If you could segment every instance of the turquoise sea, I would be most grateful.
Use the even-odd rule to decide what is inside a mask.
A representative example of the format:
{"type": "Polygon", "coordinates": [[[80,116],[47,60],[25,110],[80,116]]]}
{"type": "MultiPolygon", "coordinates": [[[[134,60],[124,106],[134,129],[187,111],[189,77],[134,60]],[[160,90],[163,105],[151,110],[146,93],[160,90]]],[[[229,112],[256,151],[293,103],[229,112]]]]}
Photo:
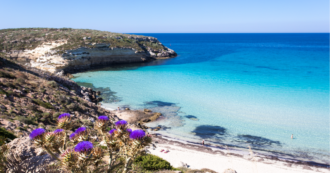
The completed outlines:
{"type": "Polygon", "coordinates": [[[166,46],[178,52],[178,57],[166,60],[159,60],[147,63],[114,66],[75,74],[75,81],[92,83],[96,87],[109,87],[119,99],[115,102],[102,104],[103,106],[114,109],[118,106],[128,106],[134,109],[149,108],[163,113],[164,117],[149,126],[164,125],[160,133],[174,138],[199,142],[204,139],[209,143],[240,147],[244,149],[250,146],[255,150],[270,152],[281,157],[292,158],[320,163],[329,164],[330,156],[329,141],[329,34],[153,34],[143,34],[144,35],[156,37],[166,46]],[[292,134],[295,139],[290,139],[292,134]]]}

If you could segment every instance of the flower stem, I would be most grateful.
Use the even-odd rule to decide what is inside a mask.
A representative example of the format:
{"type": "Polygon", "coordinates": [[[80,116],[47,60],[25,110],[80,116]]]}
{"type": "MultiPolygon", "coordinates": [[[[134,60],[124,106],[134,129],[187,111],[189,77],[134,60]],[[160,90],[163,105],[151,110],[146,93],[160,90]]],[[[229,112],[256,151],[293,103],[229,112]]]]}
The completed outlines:
{"type": "Polygon", "coordinates": [[[63,151],[67,150],[66,149],[66,144],[67,132],[65,130],[65,133],[63,145],[63,151]]]}
{"type": "Polygon", "coordinates": [[[43,148],[47,151],[48,155],[49,154],[55,159],[59,161],[60,161],[60,159],[46,147],[43,148]]]}
{"type": "Polygon", "coordinates": [[[127,158],[125,163],[123,173],[127,173],[127,168],[131,158],[129,158],[131,157],[127,158]]]}

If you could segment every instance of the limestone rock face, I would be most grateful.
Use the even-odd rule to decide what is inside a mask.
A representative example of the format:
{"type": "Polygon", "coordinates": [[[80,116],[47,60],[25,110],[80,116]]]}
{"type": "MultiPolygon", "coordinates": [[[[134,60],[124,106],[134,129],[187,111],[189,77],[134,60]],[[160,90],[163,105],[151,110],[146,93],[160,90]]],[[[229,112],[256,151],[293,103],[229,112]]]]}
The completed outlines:
{"type": "MultiPolygon", "coordinates": [[[[69,72],[81,70],[88,69],[93,66],[112,64],[142,62],[154,59],[164,59],[177,56],[177,54],[172,50],[164,46],[163,45],[163,49],[154,50],[141,44],[141,48],[146,51],[138,51],[133,48],[125,48],[111,47],[111,45],[106,43],[102,43],[98,44],[91,43],[94,48],[82,47],[72,50],[67,50],[63,53],[58,53],[54,48],[58,47],[67,43],[67,40],[57,40],[59,41],[46,42],[32,50],[15,50],[7,53],[8,56],[33,67],[53,73],[56,73],[58,76],[62,75],[62,71],[69,72]]],[[[136,40],[145,41],[149,41],[153,43],[158,43],[158,39],[150,37],[146,37],[144,38],[135,38],[136,40]]]]}
{"type": "Polygon", "coordinates": [[[9,168],[8,172],[13,173],[41,172],[47,173],[46,166],[55,160],[40,148],[36,148],[28,136],[24,137],[15,139],[8,144],[8,148],[9,148],[7,159],[10,164],[10,168],[9,168]]]}
{"type": "Polygon", "coordinates": [[[49,54],[57,52],[51,49],[62,45],[67,43],[67,41],[65,40],[57,40],[59,41],[48,42],[43,44],[32,50],[13,50],[9,52],[7,52],[7,55],[12,58],[17,58],[18,61],[25,62],[23,61],[29,62],[30,60],[34,60],[40,57],[49,55],[49,54]]]}

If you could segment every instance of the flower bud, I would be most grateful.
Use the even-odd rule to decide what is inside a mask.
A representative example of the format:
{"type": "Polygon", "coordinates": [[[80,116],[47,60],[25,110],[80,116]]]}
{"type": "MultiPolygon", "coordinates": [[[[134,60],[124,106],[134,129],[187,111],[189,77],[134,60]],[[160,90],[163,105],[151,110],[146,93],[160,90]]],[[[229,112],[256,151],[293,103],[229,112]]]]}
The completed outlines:
{"type": "Polygon", "coordinates": [[[65,114],[61,114],[58,118],[58,128],[69,129],[71,120],[70,114],[68,113],[63,113],[65,114]]]}
{"type": "Polygon", "coordinates": [[[45,137],[46,130],[42,128],[40,128],[33,130],[30,134],[30,139],[34,141],[34,143],[36,143],[38,145],[43,145],[45,142],[44,135],[45,137]]]}
{"type": "Polygon", "coordinates": [[[101,130],[101,131],[105,131],[106,130],[105,127],[106,124],[109,120],[110,119],[106,116],[99,116],[97,121],[95,123],[95,128],[101,130]]]}

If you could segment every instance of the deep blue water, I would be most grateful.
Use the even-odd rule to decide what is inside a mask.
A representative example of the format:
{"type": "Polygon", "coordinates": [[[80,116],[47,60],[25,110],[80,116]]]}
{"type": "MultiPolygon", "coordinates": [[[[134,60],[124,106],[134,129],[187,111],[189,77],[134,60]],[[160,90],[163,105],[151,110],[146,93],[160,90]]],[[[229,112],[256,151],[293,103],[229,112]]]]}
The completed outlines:
{"type": "Polygon", "coordinates": [[[159,132],[174,137],[194,141],[205,139],[210,142],[245,147],[250,146],[255,149],[286,153],[299,158],[318,162],[327,163],[330,154],[329,149],[329,34],[141,34],[158,38],[164,45],[178,52],[178,57],[171,59],[131,65],[121,65],[75,74],[75,81],[92,83],[97,87],[108,87],[118,95],[123,101],[104,105],[105,107],[114,108],[118,106],[128,105],[133,108],[140,108],[149,107],[164,114],[164,118],[150,125],[164,125],[172,128],[159,132]],[[199,121],[191,120],[186,117],[196,117],[199,121]],[[289,137],[294,134],[294,140],[289,137]]]}

